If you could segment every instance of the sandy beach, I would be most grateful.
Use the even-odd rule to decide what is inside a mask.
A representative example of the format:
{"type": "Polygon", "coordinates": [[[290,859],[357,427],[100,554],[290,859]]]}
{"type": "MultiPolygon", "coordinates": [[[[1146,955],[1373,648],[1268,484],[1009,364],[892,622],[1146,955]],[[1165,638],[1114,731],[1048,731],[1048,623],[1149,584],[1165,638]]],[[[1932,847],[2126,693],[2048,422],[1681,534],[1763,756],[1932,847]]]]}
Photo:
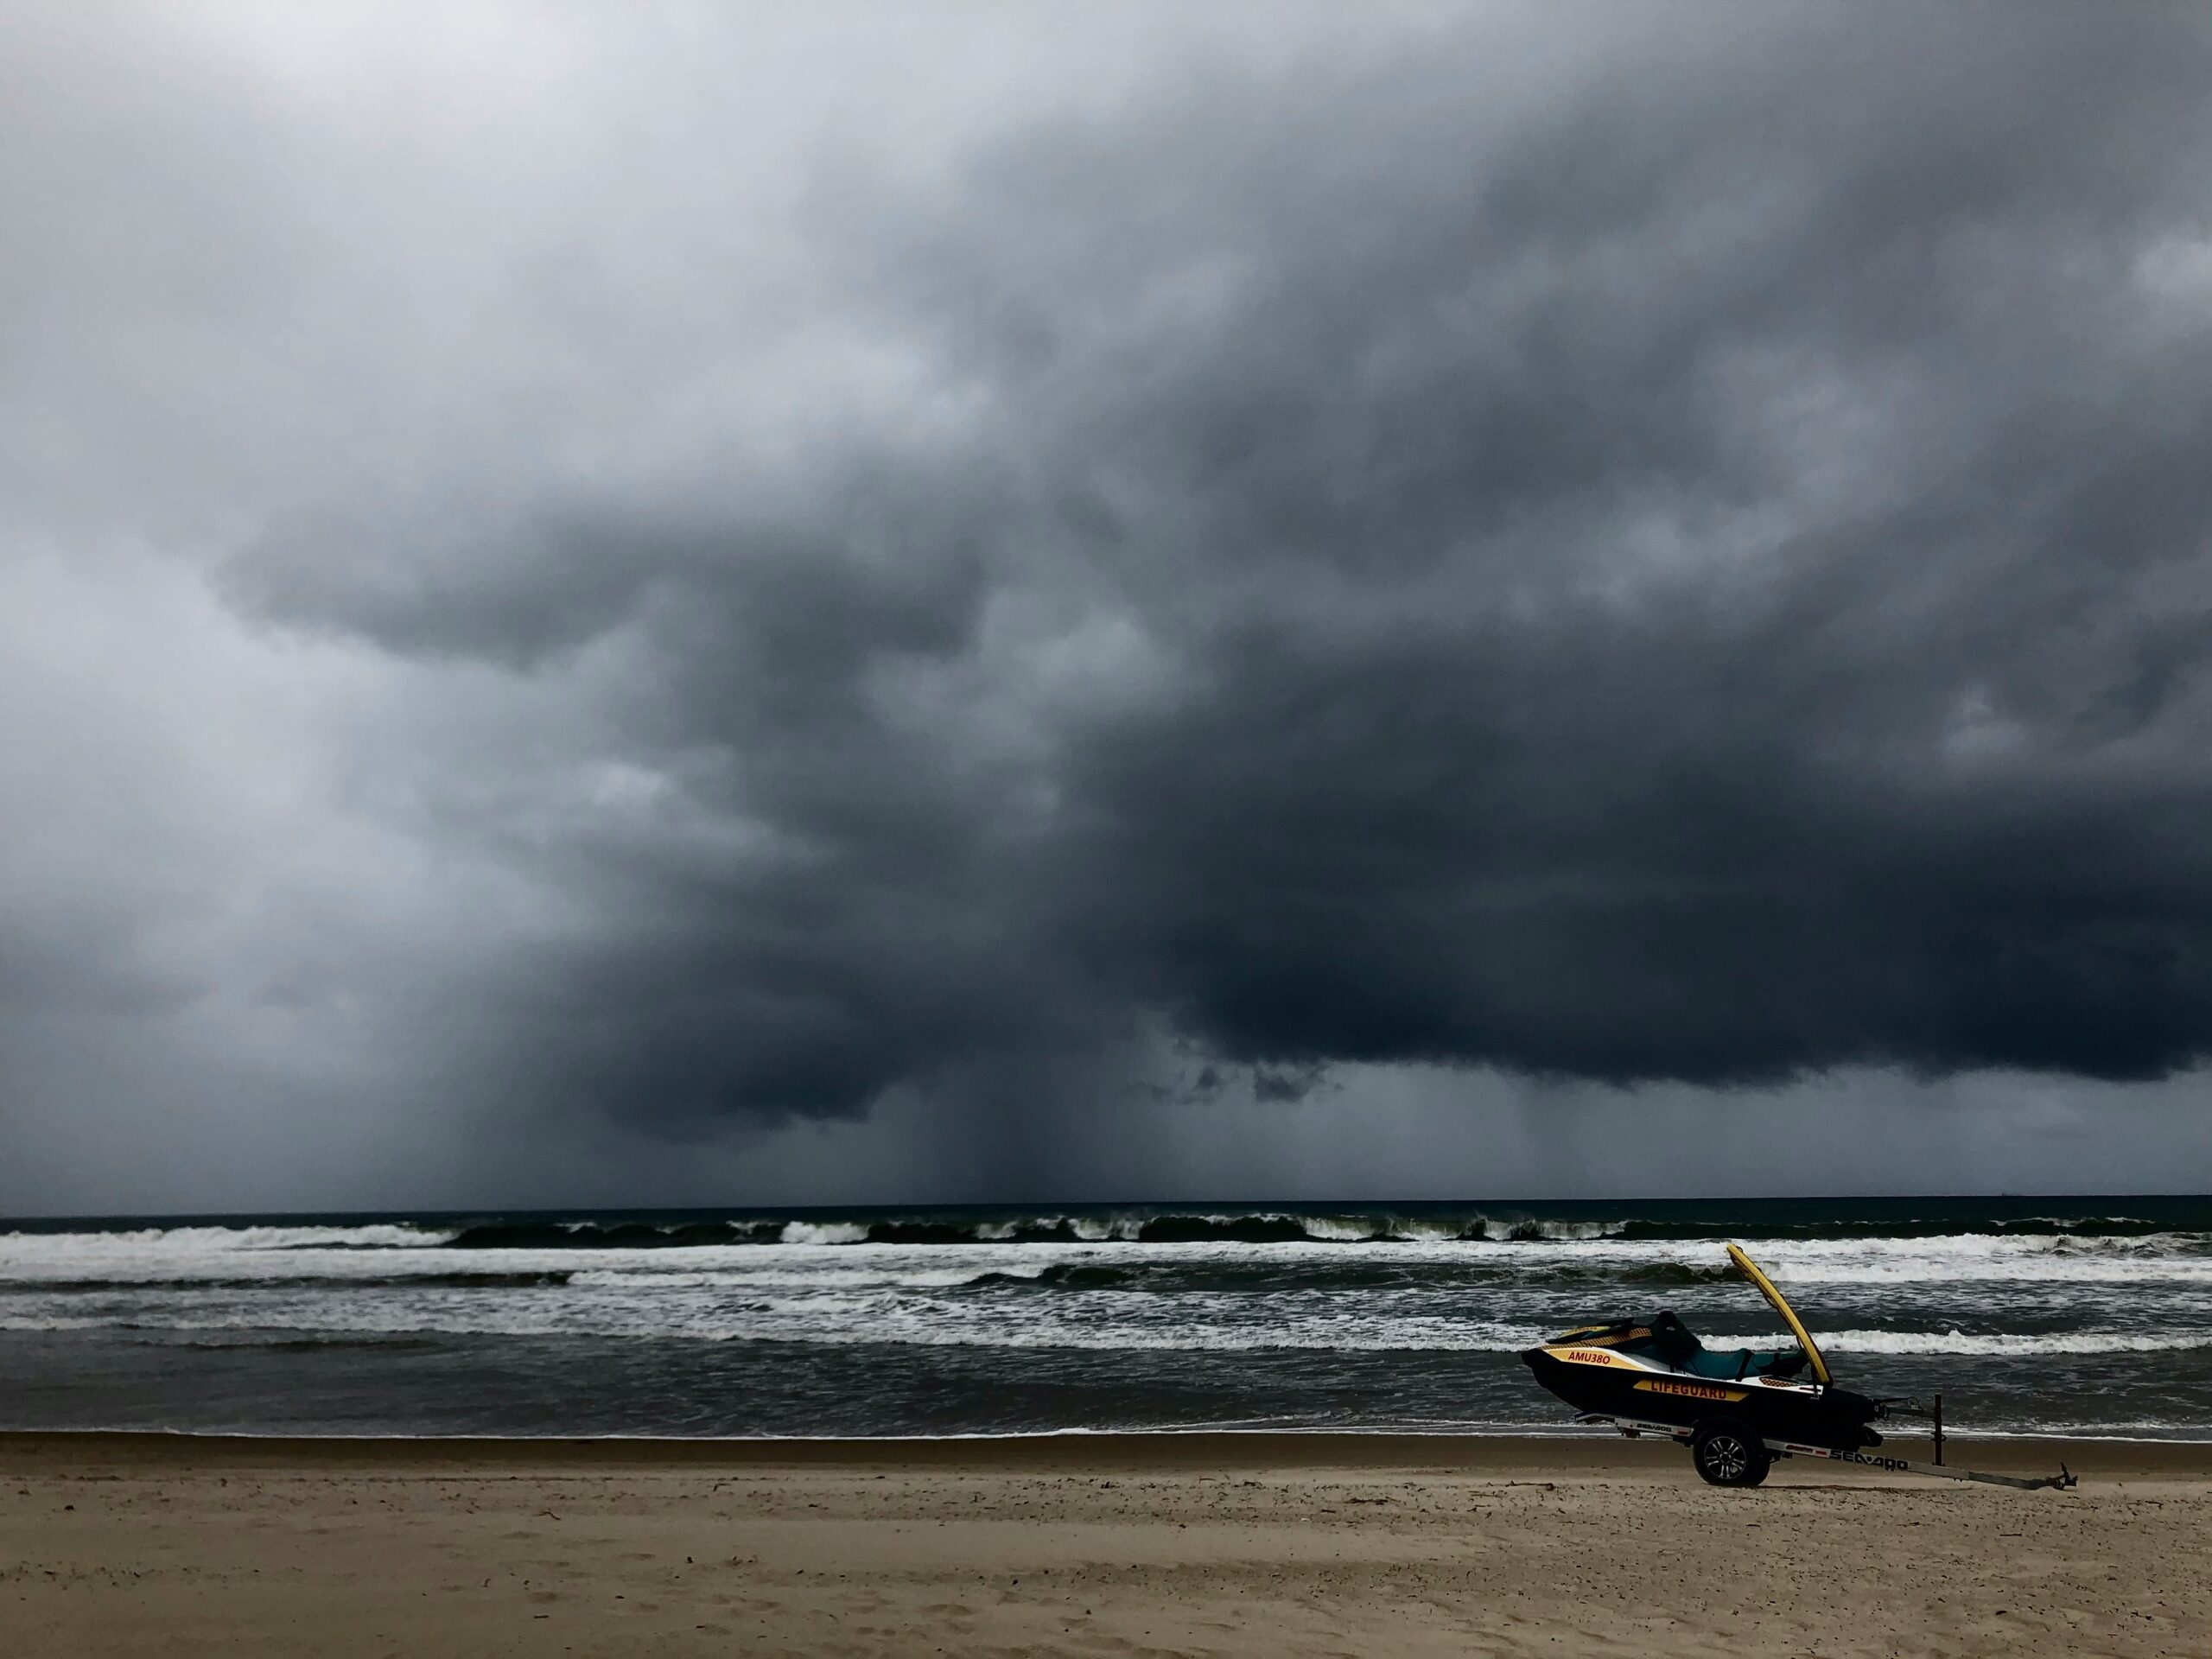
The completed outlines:
{"type": "Polygon", "coordinates": [[[1786,1463],[1755,1493],[1704,1488],[1679,1450],[1619,1441],[1380,1436],[1102,1436],[990,1442],[819,1443],[324,1441],[23,1435],[0,1438],[0,1599],[10,1652],[41,1655],[1031,1654],[1409,1655],[1427,1654],[1808,1655],[2202,1654],[2212,1649],[2212,1446],[1958,1442],[1953,1462],[2039,1473],[2063,1456],[2083,1478],[2077,1491],[2021,1493],[1786,1463]]]}

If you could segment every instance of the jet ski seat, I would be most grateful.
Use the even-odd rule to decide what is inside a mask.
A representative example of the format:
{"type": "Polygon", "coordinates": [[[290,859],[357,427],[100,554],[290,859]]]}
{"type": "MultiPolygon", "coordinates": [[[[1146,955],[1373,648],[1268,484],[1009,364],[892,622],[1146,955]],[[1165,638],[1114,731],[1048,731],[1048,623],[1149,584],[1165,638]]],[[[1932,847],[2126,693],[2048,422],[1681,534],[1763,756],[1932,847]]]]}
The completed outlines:
{"type": "Polygon", "coordinates": [[[1656,1356],[1673,1368],[1716,1380],[1741,1380],[1748,1376],[1770,1376],[1783,1378],[1794,1376],[1807,1363],[1802,1350],[1759,1351],[1746,1349],[1708,1349],[1672,1311],[1663,1311],[1650,1321],[1651,1343],[1656,1356]]]}

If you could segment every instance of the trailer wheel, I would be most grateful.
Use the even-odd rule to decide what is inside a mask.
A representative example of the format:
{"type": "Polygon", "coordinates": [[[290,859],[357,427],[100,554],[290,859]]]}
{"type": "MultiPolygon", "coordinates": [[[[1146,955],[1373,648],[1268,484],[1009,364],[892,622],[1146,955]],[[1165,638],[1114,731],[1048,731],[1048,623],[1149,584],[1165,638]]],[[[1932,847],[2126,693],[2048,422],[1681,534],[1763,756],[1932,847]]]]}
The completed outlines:
{"type": "Polygon", "coordinates": [[[1692,1443],[1694,1462],[1700,1477],[1709,1484],[1727,1487],[1755,1487],[1764,1480],[1770,1466],[1770,1458],[1761,1439],[1746,1426],[1732,1418],[1707,1419],[1696,1427],[1692,1443]]]}

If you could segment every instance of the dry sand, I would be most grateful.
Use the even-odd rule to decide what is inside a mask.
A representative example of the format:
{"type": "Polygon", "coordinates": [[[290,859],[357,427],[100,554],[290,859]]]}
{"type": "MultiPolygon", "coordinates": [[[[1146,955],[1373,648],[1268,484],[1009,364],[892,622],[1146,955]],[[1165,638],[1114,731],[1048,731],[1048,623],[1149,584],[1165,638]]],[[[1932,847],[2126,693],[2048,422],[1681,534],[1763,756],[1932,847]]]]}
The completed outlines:
{"type": "Polygon", "coordinates": [[[1313,1436],[1089,1437],[987,1443],[337,1442],[0,1435],[0,1652],[10,1656],[744,1654],[1639,1655],[2212,1655],[2212,1446],[1959,1445],[1952,1461],[2040,1471],[2063,1455],[2083,1478],[2078,1491],[2022,1494],[1784,1462],[1759,1491],[1700,1486],[1680,1450],[1619,1441],[1313,1436]]]}

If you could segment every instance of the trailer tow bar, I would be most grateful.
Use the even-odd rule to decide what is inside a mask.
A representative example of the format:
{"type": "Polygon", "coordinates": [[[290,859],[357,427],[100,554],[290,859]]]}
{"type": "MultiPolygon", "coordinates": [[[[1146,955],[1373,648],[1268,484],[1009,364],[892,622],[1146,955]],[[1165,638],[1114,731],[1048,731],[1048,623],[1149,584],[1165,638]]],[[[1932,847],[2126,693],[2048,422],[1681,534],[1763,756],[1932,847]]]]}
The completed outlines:
{"type": "MultiPolygon", "coordinates": [[[[1871,1469],[2001,1486],[2022,1491],[2071,1489],[2079,1483],[2062,1462],[2058,1475],[2041,1478],[2024,1478],[1967,1470],[1942,1464],[1927,1463],[1874,1452],[1840,1449],[1766,1439],[1762,1442],[1770,1452],[1779,1458],[1801,1457],[1849,1464],[1871,1469]]],[[[1612,1427],[1630,1439],[1652,1434],[1689,1445],[1693,1431],[1681,1426],[1622,1418],[1602,1414],[1579,1414],[1576,1423],[1612,1427]]]]}
{"type": "Polygon", "coordinates": [[[2078,1483],[2062,1462],[2059,1474],[2043,1478],[2024,1478],[1961,1469],[1946,1465],[1925,1463],[1878,1453],[1818,1447],[1768,1440],[1767,1449],[1781,1456],[1807,1456],[1886,1471],[2003,1486],[2022,1491],[2070,1489],[2078,1483]]]}

